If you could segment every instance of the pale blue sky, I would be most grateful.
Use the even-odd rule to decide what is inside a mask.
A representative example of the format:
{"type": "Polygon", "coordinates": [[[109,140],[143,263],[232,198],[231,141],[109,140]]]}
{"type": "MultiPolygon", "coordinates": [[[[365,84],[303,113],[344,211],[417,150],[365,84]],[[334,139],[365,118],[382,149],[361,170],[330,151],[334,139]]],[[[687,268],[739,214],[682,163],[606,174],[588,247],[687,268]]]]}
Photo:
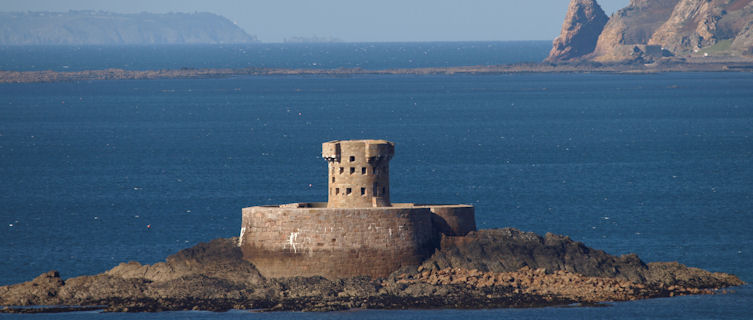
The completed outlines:
{"type": "MultiPolygon", "coordinates": [[[[44,11],[99,10],[118,12],[185,12],[204,11],[220,14],[235,22],[250,34],[257,35],[260,40],[267,42],[278,42],[287,37],[300,36],[331,36],[347,41],[463,41],[486,40],[551,40],[559,33],[569,0],[334,0],[1,0],[0,11],[44,11]]],[[[629,0],[597,0],[608,15],[628,4],[629,0]]]]}

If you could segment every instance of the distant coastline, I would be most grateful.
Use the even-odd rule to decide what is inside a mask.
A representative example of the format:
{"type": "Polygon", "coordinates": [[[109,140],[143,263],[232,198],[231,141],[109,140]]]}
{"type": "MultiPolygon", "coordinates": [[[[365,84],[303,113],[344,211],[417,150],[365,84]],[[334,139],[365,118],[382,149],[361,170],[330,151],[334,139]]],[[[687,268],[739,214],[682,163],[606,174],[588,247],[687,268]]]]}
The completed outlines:
{"type": "Polygon", "coordinates": [[[36,12],[0,12],[0,45],[6,46],[33,45],[154,45],[177,44],[235,44],[258,43],[256,36],[250,35],[230,20],[220,15],[205,12],[187,13],[136,13],[130,14],[88,10],[81,11],[53,12],[44,11],[36,12]]]}
{"type": "Polygon", "coordinates": [[[193,68],[150,70],[139,70],[109,69],[74,71],[0,71],[0,83],[32,83],[107,80],[142,80],[208,78],[225,78],[239,76],[290,76],[303,75],[326,76],[379,75],[412,75],[497,74],[520,73],[640,73],[689,72],[753,72],[753,61],[693,61],[666,59],[651,64],[629,63],[604,64],[592,62],[570,63],[526,63],[503,65],[409,68],[373,69],[351,68],[319,69],[293,68],[193,68]]]}

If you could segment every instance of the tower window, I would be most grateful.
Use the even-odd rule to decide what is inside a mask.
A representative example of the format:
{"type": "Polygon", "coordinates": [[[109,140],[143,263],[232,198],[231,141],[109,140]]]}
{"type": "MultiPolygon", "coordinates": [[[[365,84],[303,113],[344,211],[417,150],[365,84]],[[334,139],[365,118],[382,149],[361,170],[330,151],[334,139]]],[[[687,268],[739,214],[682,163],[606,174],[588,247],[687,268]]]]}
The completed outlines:
{"type": "Polygon", "coordinates": [[[354,174],[355,172],[355,168],[354,167],[350,167],[350,174],[354,174]]]}
{"type": "Polygon", "coordinates": [[[365,175],[367,170],[366,167],[362,167],[361,174],[364,174],[365,175]]]}
{"type": "Polygon", "coordinates": [[[346,195],[351,195],[352,191],[352,188],[346,188],[346,195]]]}
{"type": "Polygon", "coordinates": [[[339,195],[340,191],[340,189],[338,188],[335,189],[335,194],[338,195],[339,195]]]}
{"type": "Polygon", "coordinates": [[[350,162],[354,162],[355,160],[355,156],[350,156],[350,162]]]}
{"type": "Polygon", "coordinates": [[[335,179],[334,175],[331,179],[332,183],[336,182],[335,181],[335,179]]]}
{"type": "Polygon", "coordinates": [[[339,173],[342,174],[343,174],[344,170],[344,168],[342,167],[339,168],[339,173]]]}
{"type": "Polygon", "coordinates": [[[382,187],[381,194],[384,195],[386,194],[386,188],[384,187],[382,187]]]}
{"type": "Polygon", "coordinates": [[[362,197],[364,194],[365,196],[366,190],[365,188],[361,188],[361,193],[362,197]]]}

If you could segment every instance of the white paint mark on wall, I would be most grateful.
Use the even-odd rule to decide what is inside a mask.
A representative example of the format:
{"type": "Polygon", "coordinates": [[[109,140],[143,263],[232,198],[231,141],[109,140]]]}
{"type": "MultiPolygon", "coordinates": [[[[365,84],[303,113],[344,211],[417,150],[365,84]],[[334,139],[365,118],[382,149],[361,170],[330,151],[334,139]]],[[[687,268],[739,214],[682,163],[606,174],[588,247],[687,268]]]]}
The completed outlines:
{"type": "Polygon", "coordinates": [[[238,244],[239,248],[242,245],[246,229],[245,227],[242,227],[240,233],[238,244]]]}
{"type": "Polygon", "coordinates": [[[296,243],[298,234],[298,232],[292,232],[289,237],[289,244],[295,253],[297,253],[296,243]]]}

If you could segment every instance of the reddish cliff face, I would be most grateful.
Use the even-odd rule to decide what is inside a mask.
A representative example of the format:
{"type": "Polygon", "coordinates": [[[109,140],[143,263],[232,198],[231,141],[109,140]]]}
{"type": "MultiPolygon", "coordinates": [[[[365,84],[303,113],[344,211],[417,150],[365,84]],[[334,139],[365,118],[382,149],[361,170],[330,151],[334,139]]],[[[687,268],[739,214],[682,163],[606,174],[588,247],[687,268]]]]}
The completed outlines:
{"type": "Polygon", "coordinates": [[[719,23],[725,10],[724,8],[728,0],[682,0],[677,4],[668,20],[659,28],[649,40],[649,44],[661,45],[673,52],[678,53],[716,44],[719,39],[716,34],[719,30],[719,23]]]}
{"type": "Polygon", "coordinates": [[[631,0],[628,6],[620,10],[611,17],[600,36],[592,57],[597,61],[615,61],[636,59],[641,52],[635,51],[635,45],[645,45],[657,29],[669,18],[675,6],[680,0],[631,0]]]}
{"type": "MultiPolygon", "coordinates": [[[[614,14],[600,33],[593,53],[586,56],[569,55],[565,54],[583,47],[577,42],[563,40],[579,37],[571,33],[583,33],[577,29],[577,14],[568,13],[562,35],[554,41],[555,46],[549,59],[566,60],[576,57],[583,59],[604,62],[640,61],[647,62],[666,56],[697,57],[713,56],[720,57],[737,57],[753,55],[753,0],[631,0],[628,6],[614,14]]],[[[570,10],[574,11],[573,6],[584,5],[585,1],[572,1],[570,10]]]]}
{"type": "Polygon", "coordinates": [[[553,47],[546,61],[555,61],[568,60],[578,58],[593,52],[599,35],[607,22],[608,18],[600,6],[593,0],[571,0],[566,17],[562,27],[561,34],[554,40],[553,47]]]}

